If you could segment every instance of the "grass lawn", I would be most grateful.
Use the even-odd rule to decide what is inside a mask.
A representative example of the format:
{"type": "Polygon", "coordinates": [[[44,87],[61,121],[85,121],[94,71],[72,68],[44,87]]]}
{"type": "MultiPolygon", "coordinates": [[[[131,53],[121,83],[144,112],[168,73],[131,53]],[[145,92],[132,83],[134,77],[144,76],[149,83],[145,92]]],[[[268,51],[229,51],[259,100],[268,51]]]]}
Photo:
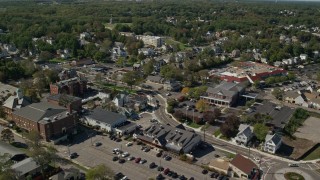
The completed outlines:
{"type": "Polygon", "coordinates": [[[320,147],[317,148],[313,151],[307,156],[302,160],[310,160],[319,159],[320,157],[320,147]]]}
{"type": "Polygon", "coordinates": [[[114,89],[118,91],[126,91],[131,94],[135,94],[136,92],[136,90],[132,90],[129,88],[119,86],[113,85],[115,84],[103,83],[104,84],[99,84],[97,85],[103,88],[112,89],[110,90],[114,89]]]}
{"type": "Polygon", "coordinates": [[[216,137],[217,137],[221,134],[220,129],[218,129],[212,134],[216,137]]]}
{"type": "Polygon", "coordinates": [[[117,24],[121,24],[130,26],[133,24],[131,23],[116,23],[114,24],[106,23],[104,24],[105,28],[112,30],[113,30],[113,29],[117,24]]]}
{"type": "Polygon", "coordinates": [[[66,60],[58,58],[55,58],[48,61],[51,63],[61,63],[66,61],[66,60]]]}
{"type": "Polygon", "coordinates": [[[232,159],[236,156],[235,154],[227,152],[223,152],[225,153],[227,158],[232,159]]]}
{"type": "Polygon", "coordinates": [[[196,124],[198,123],[191,122],[190,121],[187,125],[193,128],[198,128],[202,126],[203,125],[196,124]]]}
{"type": "Polygon", "coordinates": [[[293,172],[287,172],[289,173],[285,173],[284,176],[286,180],[304,180],[305,178],[301,175],[297,173],[293,172]]]}
{"type": "Polygon", "coordinates": [[[174,44],[178,45],[178,46],[181,50],[185,50],[189,48],[191,48],[186,45],[180,42],[176,41],[171,38],[169,38],[165,40],[165,43],[169,45],[174,45],[174,44]]]}

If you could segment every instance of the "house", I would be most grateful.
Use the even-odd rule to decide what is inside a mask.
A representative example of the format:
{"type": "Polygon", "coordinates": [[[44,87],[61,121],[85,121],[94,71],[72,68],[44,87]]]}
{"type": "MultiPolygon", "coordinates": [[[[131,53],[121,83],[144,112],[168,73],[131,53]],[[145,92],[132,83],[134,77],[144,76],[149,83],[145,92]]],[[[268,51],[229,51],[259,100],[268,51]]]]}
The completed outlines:
{"type": "Polygon", "coordinates": [[[58,173],[50,177],[49,176],[49,180],[76,180],[81,179],[81,175],[80,170],[75,168],[71,167],[72,168],[64,169],[58,173]]]}
{"type": "Polygon", "coordinates": [[[91,36],[88,32],[84,32],[80,34],[80,39],[82,40],[86,39],[91,38],[91,36]]]}
{"type": "Polygon", "coordinates": [[[158,148],[168,150],[172,152],[177,154],[184,153],[188,153],[198,146],[201,140],[200,136],[194,132],[189,131],[178,127],[179,126],[175,127],[164,124],[157,123],[153,123],[153,124],[145,129],[144,134],[145,135],[135,135],[136,138],[144,142],[152,145],[158,148]]]}
{"type": "Polygon", "coordinates": [[[29,179],[30,176],[32,180],[34,178],[37,176],[41,173],[41,169],[40,165],[38,165],[32,158],[28,158],[12,165],[11,168],[14,172],[15,170],[16,178],[19,180],[24,180],[29,179]]]}
{"type": "Polygon", "coordinates": [[[81,67],[84,66],[95,64],[95,63],[96,62],[91,59],[78,59],[80,60],[75,60],[70,63],[70,65],[75,66],[81,67]]]}
{"type": "Polygon", "coordinates": [[[75,112],[70,112],[65,108],[61,106],[57,106],[46,102],[40,102],[38,103],[34,103],[16,110],[12,114],[12,119],[18,127],[22,128],[28,131],[32,131],[32,130],[36,131],[47,141],[52,141],[55,143],[68,137],[68,134],[75,134],[76,121],[77,117],[75,112]]]}
{"type": "Polygon", "coordinates": [[[219,85],[213,88],[211,87],[208,88],[205,96],[201,96],[200,98],[205,100],[211,105],[225,106],[229,107],[235,105],[240,97],[240,95],[244,93],[245,89],[245,88],[242,84],[238,84],[230,82],[222,81],[219,85]]]}
{"type": "Polygon", "coordinates": [[[306,54],[300,54],[300,57],[301,61],[306,61],[308,57],[308,55],[306,54]]]}
{"type": "Polygon", "coordinates": [[[123,107],[135,110],[136,111],[140,111],[146,108],[148,104],[148,98],[144,95],[136,95],[130,94],[132,95],[122,94],[118,94],[118,95],[114,97],[113,101],[116,106],[119,107],[123,107]]]}
{"type": "Polygon", "coordinates": [[[233,58],[237,58],[240,57],[240,50],[236,49],[237,50],[233,50],[231,53],[231,57],[233,58]]]}
{"type": "Polygon", "coordinates": [[[54,94],[56,95],[52,95],[48,97],[47,98],[47,102],[48,102],[54,105],[66,107],[70,113],[71,112],[75,111],[80,112],[82,109],[82,99],[78,97],[72,96],[65,94],[54,94]]]}
{"type": "Polygon", "coordinates": [[[87,80],[84,79],[79,77],[75,77],[73,78],[72,78],[64,80],[54,83],[50,84],[50,93],[51,95],[62,94],[66,94],[74,96],[80,96],[78,97],[84,96],[87,90],[87,80]]]}
{"type": "Polygon", "coordinates": [[[86,115],[85,116],[83,120],[82,118],[82,122],[94,127],[98,128],[98,129],[107,131],[108,132],[112,132],[116,130],[114,129],[123,125],[127,122],[127,118],[124,116],[120,114],[112,112],[99,108],[95,108],[86,115]]]}
{"type": "Polygon", "coordinates": [[[6,154],[8,154],[10,157],[10,161],[11,159],[14,163],[19,162],[25,159],[26,157],[27,159],[27,154],[26,156],[25,152],[24,152],[17,148],[9,144],[2,141],[0,141],[0,155],[2,156],[6,154]]]}
{"type": "Polygon", "coordinates": [[[142,64],[136,63],[134,64],[133,65],[133,70],[136,71],[140,71],[142,66],[140,65],[142,64]]]}
{"type": "Polygon", "coordinates": [[[122,47],[118,46],[116,48],[115,46],[112,50],[112,55],[113,59],[115,59],[119,57],[126,57],[127,55],[127,53],[122,47]]]}
{"type": "Polygon", "coordinates": [[[12,113],[15,109],[19,109],[26,106],[30,104],[30,103],[23,95],[21,90],[19,89],[17,89],[16,94],[17,95],[11,96],[5,101],[3,105],[4,111],[6,113],[7,117],[12,118],[12,113]]]}
{"type": "Polygon", "coordinates": [[[181,84],[179,82],[170,80],[171,81],[165,81],[164,84],[164,89],[168,91],[174,91],[174,92],[182,90],[181,89],[181,84]]]}
{"type": "Polygon", "coordinates": [[[312,107],[312,108],[320,110],[320,98],[319,97],[317,98],[312,99],[308,102],[310,102],[310,107],[312,107]]]}
{"type": "Polygon", "coordinates": [[[275,153],[280,147],[282,143],[281,136],[277,134],[272,134],[274,135],[267,134],[265,139],[264,150],[265,151],[270,153],[275,154],[275,153]]]}
{"type": "Polygon", "coordinates": [[[254,135],[253,131],[253,127],[249,125],[244,124],[240,124],[238,131],[239,129],[239,131],[236,137],[235,138],[235,139],[238,144],[242,144],[247,145],[247,144],[251,139],[254,135]]]}
{"type": "Polygon", "coordinates": [[[155,51],[151,48],[141,48],[139,49],[138,50],[138,54],[144,54],[146,56],[150,56],[154,55],[155,51]]]}
{"type": "Polygon", "coordinates": [[[298,93],[299,92],[288,91],[286,92],[285,93],[283,97],[284,101],[290,103],[302,106],[308,107],[307,103],[304,97],[305,96],[298,93]]]}
{"type": "Polygon", "coordinates": [[[236,175],[237,174],[240,178],[244,178],[248,179],[250,175],[252,170],[258,168],[256,164],[252,161],[250,159],[246,158],[243,156],[239,154],[237,154],[230,163],[230,167],[236,175]]]}

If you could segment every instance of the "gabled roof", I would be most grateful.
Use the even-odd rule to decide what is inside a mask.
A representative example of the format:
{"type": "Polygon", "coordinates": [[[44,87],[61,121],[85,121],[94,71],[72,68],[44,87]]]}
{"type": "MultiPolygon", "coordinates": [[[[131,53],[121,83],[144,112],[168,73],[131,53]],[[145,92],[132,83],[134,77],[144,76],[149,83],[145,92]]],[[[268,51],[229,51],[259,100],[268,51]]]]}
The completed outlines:
{"type": "Polygon", "coordinates": [[[231,164],[240,170],[244,173],[248,175],[253,169],[253,168],[257,168],[257,165],[252,161],[239,154],[238,153],[235,157],[230,163],[231,164]]]}
{"type": "Polygon", "coordinates": [[[239,129],[238,127],[239,133],[238,131],[237,137],[239,134],[243,134],[247,137],[251,136],[253,132],[253,127],[249,125],[244,124],[240,124],[239,129]]]}
{"type": "Polygon", "coordinates": [[[272,141],[276,146],[280,141],[281,143],[281,136],[277,134],[271,135],[267,134],[265,140],[265,142],[272,141]]]}
{"type": "Polygon", "coordinates": [[[120,114],[109,111],[100,108],[96,108],[90,112],[88,116],[87,114],[86,117],[88,117],[97,121],[102,122],[108,124],[112,124],[118,120],[121,119],[126,119],[126,117],[120,114]]]}
{"type": "Polygon", "coordinates": [[[10,109],[19,108],[29,105],[30,103],[25,97],[19,98],[16,96],[11,96],[5,101],[3,106],[8,108],[10,109]]]}
{"type": "Polygon", "coordinates": [[[12,165],[11,168],[15,171],[21,176],[23,176],[23,175],[32,171],[40,167],[32,158],[28,158],[24,160],[12,165]]]}
{"type": "Polygon", "coordinates": [[[226,96],[230,96],[230,97],[237,94],[239,92],[243,90],[245,88],[240,84],[238,84],[230,82],[222,81],[218,86],[214,87],[215,88],[210,87],[207,89],[207,93],[210,93],[215,94],[220,93],[226,96]]]}
{"type": "Polygon", "coordinates": [[[295,99],[296,98],[300,96],[301,95],[296,92],[292,91],[287,91],[286,93],[285,91],[284,97],[293,98],[295,99]]]}

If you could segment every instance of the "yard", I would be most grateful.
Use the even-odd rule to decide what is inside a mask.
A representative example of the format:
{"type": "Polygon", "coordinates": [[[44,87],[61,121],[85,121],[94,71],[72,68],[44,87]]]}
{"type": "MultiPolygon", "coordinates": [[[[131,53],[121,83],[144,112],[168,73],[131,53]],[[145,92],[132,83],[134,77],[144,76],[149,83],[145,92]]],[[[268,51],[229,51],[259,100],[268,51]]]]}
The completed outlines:
{"type": "Polygon", "coordinates": [[[97,85],[99,86],[99,87],[108,89],[112,90],[121,91],[126,91],[131,94],[135,94],[136,92],[136,90],[131,90],[130,88],[119,86],[114,85],[116,84],[102,83],[97,85]]]}
{"type": "Polygon", "coordinates": [[[130,26],[133,24],[131,23],[116,23],[114,24],[106,23],[104,24],[105,28],[112,30],[113,30],[114,27],[118,24],[126,25],[130,26]]]}
{"type": "Polygon", "coordinates": [[[304,158],[303,160],[312,160],[319,159],[320,157],[320,147],[317,147],[317,148],[304,158]]]}
{"type": "Polygon", "coordinates": [[[304,177],[301,175],[297,173],[291,172],[287,172],[289,173],[285,173],[284,176],[286,180],[304,180],[304,177]]]}
{"type": "Polygon", "coordinates": [[[171,38],[169,38],[165,40],[165,43],[169,45],[177,45],[178,46],[180,50],[185,50],[191,48],[186,45],[180,42],[176,41],[171,38]]]}

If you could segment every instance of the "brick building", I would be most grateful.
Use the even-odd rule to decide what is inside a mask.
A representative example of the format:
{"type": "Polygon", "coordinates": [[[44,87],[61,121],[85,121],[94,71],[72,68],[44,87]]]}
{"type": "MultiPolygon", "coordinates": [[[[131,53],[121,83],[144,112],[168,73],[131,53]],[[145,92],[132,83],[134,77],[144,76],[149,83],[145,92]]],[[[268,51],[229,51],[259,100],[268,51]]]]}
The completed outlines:
{"type": "Polygon", "coordinates": [[[85,93],[87,90],[87,81],[82,78],[78,77],[74,77],[76,78],[73,78],[57,82],[53,84],[50,84],[50,91],[51,95],[60,94],[66,94],[74,96],[82,97],[85,93]]]}
{"type": "Polygon", "coordinates": [[[28,131],[32,131],[33,130],[39,132],[42,137],[47,141],[58,139],[62,137],[66,137],[68,133],[73,133],[76,125],[76,119],[77,117],[76,112],[71,113],[65,108],[61,106],[57,106],[46,102],[41,102],[39,103],[34,103],[13,112],[12,115],[12,119],[18,127],[22,128],[28,131]]]}
{"type": "Polygon", "coordinates": [[[30,103],[26,97],[24,97],[21,90],[19,89],[16,90],[16,95],[11,96],[4,102],[3,107],[5,113],[7,117],[7,118],[11,119],[12,118],[12,114],[14,110],[19,109],[22,107],[29,105],[30,103]]]}
{"type": "Polygon", "coordinates": [[[48,102],[54,105],[58,106],[62,106],[67,108],[69,112],[71,112],[75,111],[80,112],[82,109],[82,99],[78,97],[72,96],[65,94],[54,94],[56,95],[52,95],[48,97],[47,98],[47,102],[48,102]]]}

